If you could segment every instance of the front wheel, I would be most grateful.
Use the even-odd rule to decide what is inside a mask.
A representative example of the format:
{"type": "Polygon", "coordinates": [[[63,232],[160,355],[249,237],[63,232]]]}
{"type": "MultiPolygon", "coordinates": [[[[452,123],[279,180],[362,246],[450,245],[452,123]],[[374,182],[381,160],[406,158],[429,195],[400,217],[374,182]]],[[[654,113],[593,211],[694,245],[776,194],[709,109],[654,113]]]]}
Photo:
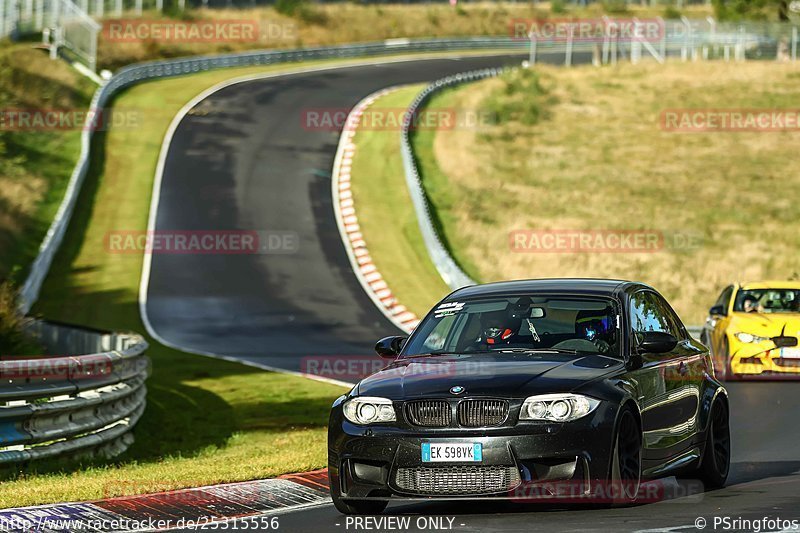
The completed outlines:
{"type": "Polygon", "coordinates": [[[642,435],[635,416],[630,408],[625,408],[620,417],[617,428],[611,464],[609,491],[611,500],[614,505],[623,505],[633,503],[637,497],[641,481],[642,435]]]}

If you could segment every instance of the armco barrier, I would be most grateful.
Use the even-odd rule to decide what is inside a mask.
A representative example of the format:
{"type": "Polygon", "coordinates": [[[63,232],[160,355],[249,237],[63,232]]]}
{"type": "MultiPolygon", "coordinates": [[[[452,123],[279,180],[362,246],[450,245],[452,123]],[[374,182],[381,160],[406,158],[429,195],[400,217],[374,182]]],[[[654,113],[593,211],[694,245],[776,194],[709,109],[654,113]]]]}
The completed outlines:
{"type": "Polygon", "coordinates": [[[146,380],[150,372],[150,361],[144,354],[148,344],[136,334],[119,334],[88,330],[34,320],[27,328],[50,352],[63,355],[36,357],[18,357],[4,354],[0,359],[0,466],[73,454],[91,455],[107,457],[123,452],[133,440],[131,431],[143,413],[146,402],[146,380]]]}
{"type": "MultiPolygon", "coordinates": [[[[406,120],[401,128],[401,153],[406,181],[424,243],[431,259],[445,283],[453,290],[466,286],[476,284],[458,265],[442,242],[431,218],[430,207],[413,153],[410,140],[410,130],[413,120],[406,120]]],[[[425,87],[415,98],[406,111],[406,117],[415,117],[432,96],[440,90],[463,83],[497,76],[503,69],[484,69],[454,75],[439,80],[425,87]]]]}

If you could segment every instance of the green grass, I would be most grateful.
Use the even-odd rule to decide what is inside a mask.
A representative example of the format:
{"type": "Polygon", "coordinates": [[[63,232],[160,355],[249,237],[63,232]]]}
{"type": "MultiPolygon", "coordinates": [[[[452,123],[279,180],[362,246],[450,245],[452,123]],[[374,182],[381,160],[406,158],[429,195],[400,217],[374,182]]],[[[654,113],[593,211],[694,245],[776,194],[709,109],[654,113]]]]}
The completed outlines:
{"type": "MultiPolygon", "coordinates": [[[[27,267],[36,255],[40,244],[59,206],[80,150],[80,128],[55,131],[5,130],[0,129],[0,281],[5,279],[19,284],[27,273],[27,267]]],[[[43,51],[34,49],[28,44],[0,45],[0,109],[83,111],[87,109],[96,86],[64,63],[51,61],[43,51]]]]}
{"type": "MultiPolygon", "coordinates": [[[[420,317],[424,316],[430,308],[450,291],[436,270],[426,250],[405,180],[401,157],[399,151],[399,134],[398,130],[364,129],[357,132],[354,138],[356,148],[351,174],[354,203],[363,235],[371,256],[378,269],[400,303],[420,317]]],[[[392,110],[405,109],[424,85],[415,85],[400,89],[378,99],[370,108],[378,112],[382,107],[392,110]]]]}

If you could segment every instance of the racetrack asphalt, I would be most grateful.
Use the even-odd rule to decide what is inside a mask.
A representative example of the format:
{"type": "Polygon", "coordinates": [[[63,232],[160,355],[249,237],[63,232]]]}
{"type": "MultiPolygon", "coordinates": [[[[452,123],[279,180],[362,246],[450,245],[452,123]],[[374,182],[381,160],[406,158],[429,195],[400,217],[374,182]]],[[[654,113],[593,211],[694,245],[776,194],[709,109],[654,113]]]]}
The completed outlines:
{"type": "MultiPolygon", "coordinates": [[[[504,55],[454,59],[431,59],[344,68],[241,83],[219,90],[197,105],[179,124],[167,155],[156,220],[156,230],[244,230],[289,232],[298,237],[299,248],[292,254],[236,255],[153,255],[145,309],[151,326],[161,339],[190,351],[208,352],[293,371],[303,370],[304,357],[351,355],[367,359],[373,358],[372,344],[381,336],[399,333],[365,294],[352,271],[334,220],[330,175],[340,133],[333,131],[312,131],[302,125],[303,110],[326,108],[348,110],[366,95],[388,86],[431,80],[472,69],[519,63],[522,58],[504,55]]],[[[734,462],[728,487],[699,497],[684,498],[620,509],[578,509],[558,510],[503,504],[396,503],[388,507],[387,514],[412,513],[411,531],[415,531],[417,515],[453,517],[452,531],[630,531],[641,530],[698,531],[694,521],[702,517],[707,531],[755,531],[755,527],[728,527],[714,523],[714,517],[800,519],[800,383],[735,383],[730,385],[734,462]]],[[[280,515],[281,531],[392,531],[391,527],[350,524],[329,505],[280,515]]],[[[761,531],[786,529],[761,527],[761,531]]]]}
{"type": "Polygon", "coordinates": [[[472,69],[519,64],[522,57],[505,55],[455,59],[428,59],[343,68],[240,83],[217,91],[197,105],[178,125],[166,157],[156,219],[156,232],[248,230],[297,236],[298,249],[292,253],[179,255],[153,253],[145,308],[149,323],[161,339],[191,351],[209,352],[283,369],[300,371],[306,356],[356,356],[372,360],[374,341],[400,331],[374,306],[353,273],[335,221],[331,192],[331,173],[340,133],[333,129],[318,130],[303,121],[308,112],[323,110],[347,112],[365,96],[387,86],[427,81],[472,69]]]}

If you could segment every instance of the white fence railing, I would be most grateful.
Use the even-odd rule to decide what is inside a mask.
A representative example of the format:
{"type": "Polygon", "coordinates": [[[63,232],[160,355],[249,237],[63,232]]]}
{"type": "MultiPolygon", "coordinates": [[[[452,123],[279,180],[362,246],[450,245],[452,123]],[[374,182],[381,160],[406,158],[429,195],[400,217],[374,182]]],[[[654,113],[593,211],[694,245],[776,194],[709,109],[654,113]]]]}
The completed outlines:
{"type": "Polygon", "coordinates": [[[53,46],[54,51],[61,47],[67,48],[82,62],[95,71],[96,63],[98,34],[103,26],[72,0],[0,0],[0,38],[18,36],[40,32],[44,33],[47,43],[53,46]]]}

